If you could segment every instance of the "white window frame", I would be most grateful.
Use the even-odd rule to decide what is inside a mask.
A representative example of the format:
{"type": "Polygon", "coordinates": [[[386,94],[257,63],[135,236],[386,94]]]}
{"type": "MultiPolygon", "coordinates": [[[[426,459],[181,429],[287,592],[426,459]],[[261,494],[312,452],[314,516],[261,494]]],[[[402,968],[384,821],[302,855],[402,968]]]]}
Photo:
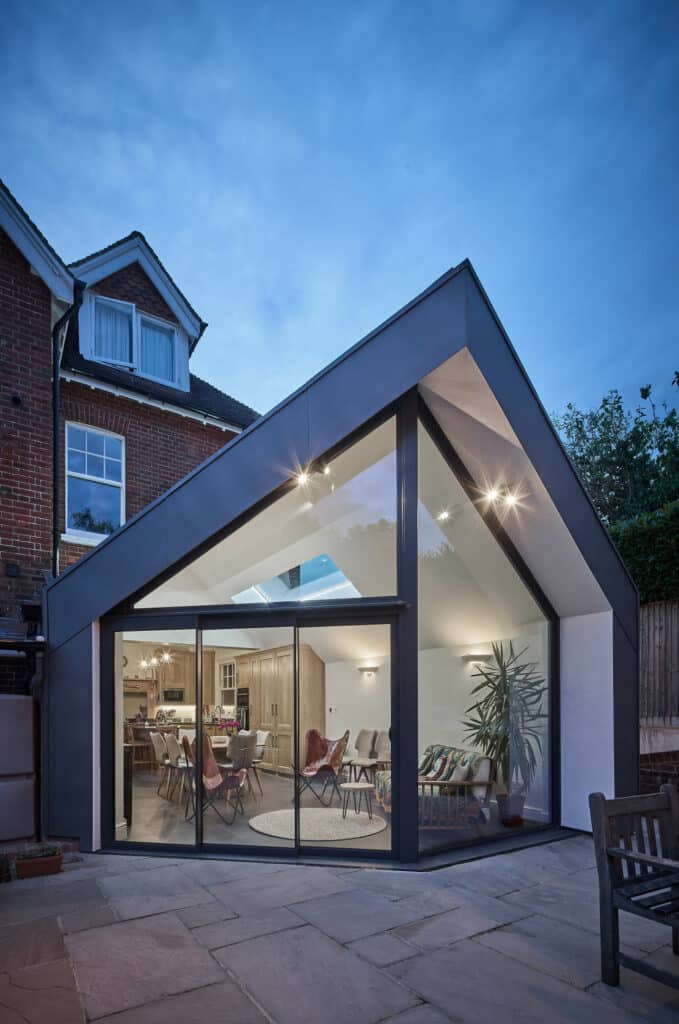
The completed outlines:
{"type": "Polygon", "coordinates": [[[179,367],[181,352],[179,334],[176,325],[164,319],[137,309],[136,304],[93,294],[91,304],[90,326],[91,334],[91,359],[104,365],[118,366],[142,378],[154,381],[162,385],[176,387],[181,386],[179,367]],[[130,312],[132,317],[132,363],[105,358],[95,353],[96,335],[96,310],[98,304],[126,310],[130,312]],[[146,321],[151,325],[156,324],[172,333],[173,349],[173,378],[161,378],[140,370],[142,321],[146,321]]]}
{"type": "Polygon", "coordinates": [[[125,523],[126,465],[126,453],[125,438],[121,435],[82,423],[74,421],[66,421],[64,441],[65,492],[64,515],[65,531],[62,535],[62,540],[91,545],[98,543],[110,535],[105,533],[96,533],[92,531],[78,530],[68,525],[69,503],[68,497],[69,485],[69,477],[72,477],[119,488],[120,494],[120,526],[125,523]],[[70,427],[114,438],[121,442],[121,481],[116,481],[98,477],[85,473],[69,470],[68,463],[69,443],[68,438],[70,427]]]}

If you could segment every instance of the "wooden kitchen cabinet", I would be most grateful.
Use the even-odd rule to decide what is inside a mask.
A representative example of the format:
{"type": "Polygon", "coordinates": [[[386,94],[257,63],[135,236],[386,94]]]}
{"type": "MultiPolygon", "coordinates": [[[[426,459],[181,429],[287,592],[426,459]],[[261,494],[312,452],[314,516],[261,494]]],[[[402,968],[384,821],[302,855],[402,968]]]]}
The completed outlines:
{"type": "MultiPolygon", "coordinates": [[[[262,768],[291,774],[294,760],[294,647],[289,646],[251,653],[236,658],[238,687],[248,686],[250,693],[250,728],[269,731],[272,735],[264,751],[262,768]]],[[[309,645],[300,645],[299,690],[300,761],[304,761],[306,732],[313,727],[323,734],[325,729],[325,665],[309,645]]]]}

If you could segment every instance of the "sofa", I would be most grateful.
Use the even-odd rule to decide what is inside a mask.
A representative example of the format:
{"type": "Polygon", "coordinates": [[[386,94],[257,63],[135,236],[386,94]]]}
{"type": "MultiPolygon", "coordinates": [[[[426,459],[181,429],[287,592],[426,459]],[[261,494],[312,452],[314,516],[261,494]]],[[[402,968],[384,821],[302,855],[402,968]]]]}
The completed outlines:
{"type": "MultiPolygon", "coordinates": [[[[488,805],[496,774],[495,763],[491,758],[478,752],[441,744],[429,744],[420,756],[418,764],[418,816],[420,827],[428,828],[451,827],[457,824],[463,825],[472,820],[481,820],[488,805]]],[[[385,811],[391,812],[391,770],[382,770],[375,773],[376,798],[385,811]]]]}

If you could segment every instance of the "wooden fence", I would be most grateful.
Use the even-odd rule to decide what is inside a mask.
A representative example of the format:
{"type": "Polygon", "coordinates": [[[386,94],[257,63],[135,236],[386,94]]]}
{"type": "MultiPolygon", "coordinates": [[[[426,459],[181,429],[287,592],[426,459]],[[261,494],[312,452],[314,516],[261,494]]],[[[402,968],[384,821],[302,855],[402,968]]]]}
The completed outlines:
{"type": "Polygon", "coordinates": [[[640,717],[644,725],[679,725],[679,601],[668,601],[642,605],[640,612],[640,717]]]}

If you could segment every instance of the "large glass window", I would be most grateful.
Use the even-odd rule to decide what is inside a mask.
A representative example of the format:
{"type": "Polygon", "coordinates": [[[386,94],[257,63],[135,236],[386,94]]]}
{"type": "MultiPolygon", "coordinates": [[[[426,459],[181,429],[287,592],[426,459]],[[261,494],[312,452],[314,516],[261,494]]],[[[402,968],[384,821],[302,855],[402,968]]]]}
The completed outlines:
{"type": "Polygon", "coordinates": [[[272,628],[218,629],[203,631],[203,788],[204,792],[203,839],[206,844],[289,847],[295,842],[294,731],[294,632],[291,626],[272,628]],[[225,678],[234,682],[233,689],[222,685],[225,678]]]}
{"type": "Polygon", "coordinates": [[[419,425],[418,567],[419,571],[419,731],[418,798],[420,849],[425,852],[448,844],[477,841],[550,823],[549,685],[549,625],[537,603],[484,522],[478,506],[493,501],[501,515],[521,515],[525,510],[515,492],[491,492],[470,498],[424,427],[419,425]]]}
{"type": "Polygon", "coordinates": [[[390,419],[310,474],[300,474],[295,485],[272,504],[139,602],[140,607],[180,606],[220,604],[268,604],[276,602],[334,600],[344,598],[387,596],[396,594],[396,468],[394,419],[390,419]]]}
{"type": "Polygon", "coordinates": [[[175,376],[174,365],[174,330],[148,318],[140,317],[139,363],[139,370],[141,374],[168,382],[173,381],[175,376]]]}
{"type": "Polygon", "coordinates": [[[196,643],[194,630],[141,631],[116,632],[114,647],[114,773],[115,779],[114,836],[117,841],[190,845],[195,842],[196,789],[193,762],[196,734],[196,643]]]}
{"type": "Polygon", "coordinates": [[[109,534],[121,525],[124,515],[124,439],[116,435],[81,425],[69,423],[66,427],[66,528],[69,535],[100,538],[109,534]]]}
{"type": "Polygon", "coordinates": [[[392,798],[391,747],[391,633],[389,625],[375,624],[306,627],[299,630],[300,650],[299,660],[300,710],[299,748],[302,771],[300,779],[300,843],[302,847],[390,851],[392,842],[391,825],[392,798]]]}

